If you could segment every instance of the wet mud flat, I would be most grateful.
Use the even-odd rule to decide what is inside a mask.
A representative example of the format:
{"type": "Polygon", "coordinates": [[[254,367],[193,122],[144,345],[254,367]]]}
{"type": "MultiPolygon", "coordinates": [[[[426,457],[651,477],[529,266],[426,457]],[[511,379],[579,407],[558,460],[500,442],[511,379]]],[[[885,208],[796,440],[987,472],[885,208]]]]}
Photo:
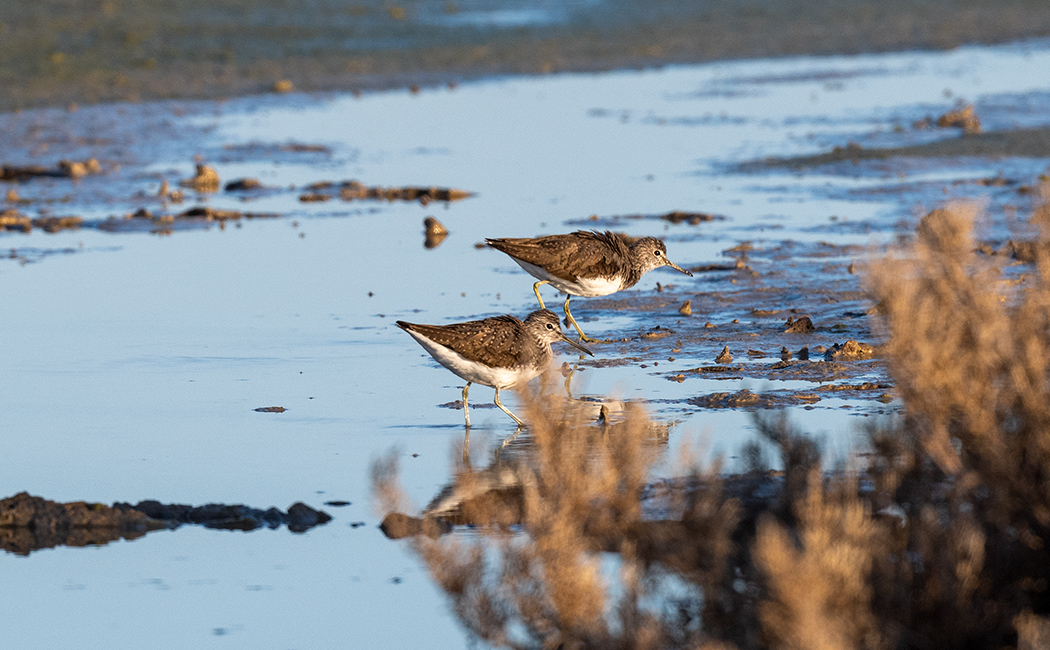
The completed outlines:
{"type": "Polygon", "coordinates": [[[810,389],[773,389],[758,395],[745,388],[693,395],[683,401],[702,408],[769,408],[791,404],[817,404],[823,397],[849,395],[860,400],[885,400],[890,385],[884,367],[877,362],[876,339],[867,316],[873,307],[853,269],[859,256],[872,253],[855,246],[838,246],[825,242],[807,245],[791,240],[767,247],[737,246],[723,252],[729,264],[689,268],[700,279],[698,288],[685,289],[677,281],[646,294],[578,300],[574,313],[586,331],[588,323],[600,323],[601,314],[632,314],[636,323],[652,325],[595,345],[603,352],[601,360],[580,360],[572,366],[588,369],[625,363],[646,369],[647,373],[689,386],[690,379],[724,380],[730,386],[743,379],[769,381],[774,386],[786,380],[809,382],[810,389]],[[699,366],[661,371],[683,356],[702,360],[699,366]]]}
{"type": "Polygon", "coordinates": [[[397,3],[367,0],[349,5],[332,0],[290,10],[283,3],[228,0],[218,3],[181,0],[160,6],[144,1],[84,3],[73,0],[49,0],[27,4],[6,0],[0,54],[5,63],[7,92],[0,100],[0,110],[106,101],[196,97],[219,98],[251,93],[382,88],[439,84],[497,74],[524,74],[610,69],[781,55],[875,52],[919,48],[948,48],[967,43],[991,43],[1050,35],[1050,9],[1037,0],[1010,0],[992,5],[938,0],[919,4],[897,0],[861,3],[740,1],[708,6],[682,0],[663,0],[643,4],[619,0],[561,6],[538,2],[497,1],[462,3],[431,0],[397,3]]]}

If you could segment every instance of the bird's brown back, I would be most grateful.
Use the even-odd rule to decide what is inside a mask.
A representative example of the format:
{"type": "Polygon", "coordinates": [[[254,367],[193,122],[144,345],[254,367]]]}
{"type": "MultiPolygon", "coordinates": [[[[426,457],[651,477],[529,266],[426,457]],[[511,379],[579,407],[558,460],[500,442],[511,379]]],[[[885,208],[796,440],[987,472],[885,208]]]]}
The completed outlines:
{"type": "Polygon", "coordinates": [[[629,245],[620,235],[609,232],[576,231],[572,233],[533,238],[486,239],[489,245],[512,257],[542,268],[554,276],[574,282],[581,277],[615,277],[623,275],[626,269],[632,268],[629,245]]]}
{"type": "Polygon", "coordinates": [[[397,320],[397,325],[407,331],[414,331],[439,344],[449,348],[468,360],[499,368],[514,368],[528,365],[537,353],[534,338],[526,336],[524,324],[514,316],[505,315],[486,319],[443,325],[415,324],[397,320]]]}

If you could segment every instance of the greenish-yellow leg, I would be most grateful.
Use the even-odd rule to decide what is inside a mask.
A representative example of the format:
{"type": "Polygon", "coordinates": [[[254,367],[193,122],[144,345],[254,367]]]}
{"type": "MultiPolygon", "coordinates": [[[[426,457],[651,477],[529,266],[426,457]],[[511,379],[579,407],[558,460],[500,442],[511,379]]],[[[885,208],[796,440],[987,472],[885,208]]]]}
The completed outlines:
{"type": "Polygon", "coordinates": [[[499,408],[512,418],[517,424],[520,427],[525,425],[525,423],[515,415],[501,403],[499,396],[499,388],[495,388],[495,395],[494,402],[498,408],[499,408]]]}
{"type": "Polygon", "coordinates": [[[586,336],[573,317],[569,309],[569,302],[571,298],[571,294],[568,295],[564,304],[564,311],[571,325],[576,329],[580,336],[580,341],[591,342],[598,342],[598,340],[586,336]]]}
{"type": "Polygon", "coordinates": [[[542,310],[546,308],[543,300],[538,289],[542,285],[550,283],[548,280],[542,280],[534,283],[534,291],[539,303],[542,310]]]}
{"type": "MultiPolygon", "coordinates": [[[[468,429],[471,425],[470,420],[468,406],[468,392],[471,382],[467,382],[463,389],[462,394],[462,399],[463,407],[465,415],[465,425],[468,429]]],[[[469,436],[469,430],[467,435],[469,436]]]]}

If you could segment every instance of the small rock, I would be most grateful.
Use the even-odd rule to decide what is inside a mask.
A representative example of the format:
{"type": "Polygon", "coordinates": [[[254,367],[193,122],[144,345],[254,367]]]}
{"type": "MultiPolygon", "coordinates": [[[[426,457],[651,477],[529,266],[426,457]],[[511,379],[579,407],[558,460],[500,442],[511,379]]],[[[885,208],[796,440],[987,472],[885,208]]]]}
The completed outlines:
{"type": "Polygon", "coordinates": [[[230,182],[225,185],[224,190],[228,192],[237,191],[257,190],[263,187],[262,183],[258,179],[252,178],[242,178],[230,182]]]}
{"type": "Polygon", "coordinates": [[[691,300],[686,300],[681,306],[678,311],[679,314],[686,316],[691,316],[692,314],[691,304],[691,300]]]}
{"type": "Polygon", "coordinates": [[[729,350],[728,346],[725,346],[719,355],[715,359],[716,363],[720,363],[723,364],[732,362],[733,357],[729,350]]]}
{"type": "Polygon", "coordinates": [[[785,333],[797,333],[806,334],[814,332],[815,328],[809,316],[803,316],[803,317],[796,319],[789,317],[785,324],[785,333]]]}
{"type": "Polygon", "coordinates": [[[379,526],[384,535],[391,539],[396,539],[423,534],[435,539],[452,530],[452,525],[443,519],[429,518],[419,518],[395,512],[386,515],[379,526]]]}
{"type": "Polygon", "coordinates": [[[281,406],[272,406],[270,407],[261,407],[254,409],[255,412],[270,413],[282,413],[286,411],[285,407],[281,406]]]}
{"type": "Polygon", "coordinates": [[[764,401],[760,395],[754,393],[747,389],[743,389],[736,393],[716,393],[695,398],[688,400],[690,403],[703,408],[733,408],[750,407],[759,405],[764,401]]]}
{"type": "Polygon", "coordinates": [[[969,105],[959,106],[955,109],[946,113],[938,118],[936,122],[938,127],[954,127],[963,129],[963,132],[967,134],[975,134],[981,132],[980,120],[974,111],[974,106],[970,103],[969,105]]]}
{"type": "Polygon", "coordinates": [[[793,355],[787,348],[782,346],[780,353],[780,357],[783,361],[787,361],[791,359],[793,355]]]}
{"type": "Polygon", "coordinates": [[[424,219],[425,233],[425,239],[424,246],[428,249],[433,249],[440,245],[448,235],[448,231],[440,221],[433,216],[429,216],[424,219]]]}
{"type": "Polygon", "coordinates": [[[0,212],[0,230],[20,230],[27,233],[32,230],[32,220],[28,217],[19,213],[17,210],[11,209],[0,212]]]}
{"type": "Polygon", "coordinates": [[[804,346],[796,353],[799,360],[809,360],[810,354],[808,346],[804,346]]]}
{"type": "Polygon", "coordinates": [[[63,160],[59,162],[59,167],[64,171],[66,175],[72,178],[79,178],[88,174],[88,170],[84,162],[76,161],[71,161],[63,160]]]}
{"type": "Polygon", "coordinates": [[[213,168],[201,163],[197,163],[195,176],[191,179],[182,181],[180,185],[191,188],[199,192],[213,192],[218,191],[220,184],[220,179],[218,173],[213,168]]]}
{"type": "Polygon", "coordinates": [[[326,523],[331,520],[331,516],[324,512],[315,509],[300,502],[297,502],[289,507],[287,514],[287,527],[294,532],[302,532],[312,527],[326,523]]]}
{"type": "Polygon", "coordinates": [[[273,91],[279,93],[288,93],[294,91],[294,85],[290,80],[286,79],[282,79],[274,83],[273,87],[273,91]]]}
{"type": "Polygon", "coordinates": [[[68,229],[76,229],[80,228],[83,222],[83,218],[76,216],[69,216],[65,217],[42,217],[32,220],[33,225],[49,233],[54,233],[68,229]]]}
{"type": "Polygon", "coordinates": [[[851,339],[842,344],[836,344],[826,351],[823,358],[827,361],[861,360],[875,357],[875,349],[870,345],[851,339]]]}

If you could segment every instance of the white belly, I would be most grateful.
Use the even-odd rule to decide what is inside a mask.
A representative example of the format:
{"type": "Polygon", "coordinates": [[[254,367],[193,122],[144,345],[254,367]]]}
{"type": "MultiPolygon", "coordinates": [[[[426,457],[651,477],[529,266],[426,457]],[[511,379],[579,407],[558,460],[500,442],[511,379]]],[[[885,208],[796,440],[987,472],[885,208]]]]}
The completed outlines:
{"type": "Polygon", "coordinates": [[[542,268],[515,258],[511,258],[531,275],[541,280],[546,280],[553,286],[563,292],[573,295],[584,297],[594,297],[608,295],[619,291],[624,288],[622,278],[604,278],[582,279],[575,281],[566,280],[552,275],[542,268]]]}
{"type": "Polygon", "coordinates": [[[449,348],[433,341],[411,330],[405,330],[442,365],[466,381],[500,389],[507,389],[528,381],[540,374],[545,369],[541,368],[494,368],[466,359],[449,348]]]}

